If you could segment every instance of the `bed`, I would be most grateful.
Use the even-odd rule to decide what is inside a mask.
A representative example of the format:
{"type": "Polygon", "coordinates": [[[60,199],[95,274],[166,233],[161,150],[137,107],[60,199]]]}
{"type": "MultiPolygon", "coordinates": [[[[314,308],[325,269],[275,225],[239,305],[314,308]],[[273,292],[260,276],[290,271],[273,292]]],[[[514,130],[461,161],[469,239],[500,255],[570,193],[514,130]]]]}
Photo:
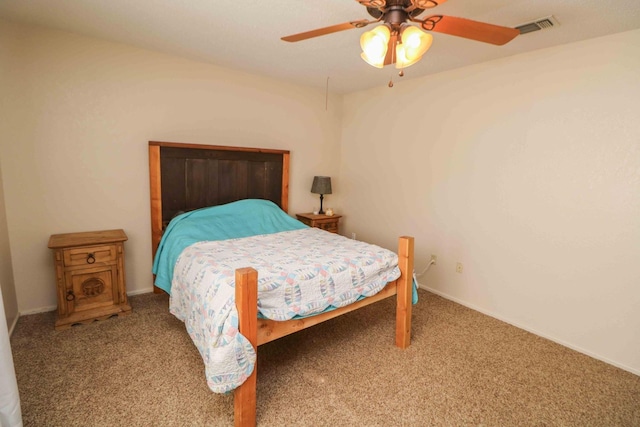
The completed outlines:
{"type": "MultiPolygon", "coordinates": [[[[332,296],[321,305],[315,299],[298,305],[301,290],[313,288],[300,286],[283,297],[296,302],[284,311],[275,308],[269,311],[264,288],[279,288],[278,275],[286,275],[272,266],[287,264],[289,259],[297,258],[301,247],[320,247],[324,244],[345,246],[363,244],[316,229],[310,229],[287,215],[289,151],[273,150],[159,142],[149,142],[152,242],[156,291],[172,293],[172,312],[184,322],[208,367],[201,343],[193,337],[204,334],[195,331],[187,318],[197,316],[200,322],[209,322],[224,310],[231,310],[224,317],[224,325],[206,326],[220,332],[226,341],[239,344],[229,351],[239,359],[240,385],[232,384],[234,396],[234,421],[236,426],[256,425],[256,378],[255,357],[248,363],[257,350],[258,346],[386,298],[396,295],[396,347],[405,348],[410,345],[412,301],[414,297],[413,272],[413,237],[400,237],[394,264],[388,272],[375,267],[378,281],[357,286],[357,291],[345,290],[336,299],[332,296]],[[201,301],[209,291],[199,295],[192,294],[191,279],[181,279],[178,273],[185,272],[185,277],[204,277],[206,268],[209,274],[226,274],[220,283],[229,283],[210,287],[224,289],[209,302],[221,304],[214,309],[181,310],[182,305],[194,300],[201,301]],[[224,221],[224,227],[212,227],[213,222],[225,219],[251,225],[248,231],[224,221]],[[286,240],[301,245],[284,250],[272,250],[286,240]],[[264,221],[248,221],[244,214],[253,214],[254,209],[264,221]],[[283,252],[287,258],[273,262],[269,257],[276,252],[283,252]],[[163,271],[157,264],[164,257],[169,268],[163,271]],[[257,247],[265,249],[266,257],[256,255],[257,247]],[[202,234],[202,224],[206,224],[207,230],[202,234]],[[273,278],[269,278],[270,270],[275,270],[273,278]],[[262,291],[258,302],[258,285],[262,291]],[[224,259],[220,254],[232,254],[224,259]],[[174,282],[174,265],[177,271],[174,282]]],[[[349,267],[352,277],[383,257],[377,253],[364,260],[364,266],[349,267]]],[[[227,391],[229,386],[222,381],[218,384],[207,374],[209,387],[215,391],[227,391]]],[[[331,265],[331,261],[317,262],[313,272],[303,276],[323,276],[326,269],[317,265],[331,265]]],[[[309,257],[321,256],[314,252],[309,257]]]]}

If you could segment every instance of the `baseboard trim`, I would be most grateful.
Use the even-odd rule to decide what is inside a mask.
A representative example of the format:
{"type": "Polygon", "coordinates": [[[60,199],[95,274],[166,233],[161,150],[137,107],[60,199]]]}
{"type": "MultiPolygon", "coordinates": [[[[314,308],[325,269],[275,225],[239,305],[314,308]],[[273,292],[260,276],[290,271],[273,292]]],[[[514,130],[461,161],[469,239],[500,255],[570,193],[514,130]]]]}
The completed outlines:
{"type": "Polygon", "coordinates": [[[471,309],[509,324],[518,328],[554,342],[568,348],[593,358],[631,373],[640,376],[640,370],[635,369],[586,350],[580,347],[571,344],[565,341],[520,324],[509,319],[454,297],[438,290],[418,284],[419,288],[437,295],[471,309]]]}
{"type": "Polygon", "coordinates": [[[130,296],[134,296],[153,292],[153,287],[147,287],[149,288],[138,289],[133,291],[127,292],[127,295],[130,296]]]}
{"type": "Polygon", "coordinates": [[[20,316],[20,313],[17,313],[12,323],[9,327],[8,330],[8,334],[10,338],[17,324],[17,322],[20,316]]]}
{"type": "Polygon", "coordinates": [[[52,311],[57,310],[57,305],[52,305],[54,306],[48,306],[22,311],[19,314],[19,316],[29,315],[31,314],[35,314],[52,311]]]}

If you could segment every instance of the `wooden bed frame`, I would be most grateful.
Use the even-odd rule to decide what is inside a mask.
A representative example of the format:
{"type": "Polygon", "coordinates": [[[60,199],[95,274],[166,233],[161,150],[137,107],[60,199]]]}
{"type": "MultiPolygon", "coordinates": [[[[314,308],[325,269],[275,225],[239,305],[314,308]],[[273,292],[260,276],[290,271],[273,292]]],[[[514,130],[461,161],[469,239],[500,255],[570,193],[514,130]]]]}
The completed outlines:
{"type": "MultiPolygon", "coordinates": [[[[164,228],[175,214],[184,211],[227,203],[248,198],[258,198],[275,201],[286,213],[288,207],[289,151],[190,144],[150,141],[149,146],[149,157],[152,241],[153,257],[161,239],[164,228]]],[[[235,298],[239,319],[239,332],[251,342],[255,350],[261,345],[392,296],[396,295],[396,313],[395,346],[404,349],[410,345],[411,331],[414,237],[399,237],[398,253],[401,276],[378,293],[348,306],[307,318],[282,321],[258,319],[257,306],[257,271],[250,267],[236,270],[236,293],[235,298]]],[[[256,426],[256,390],[257,364],[252,374],[241,386],[234,390],[234,426],[256,426]]],[[[154,293],[162,291],[154,286],[154,293]]]]}

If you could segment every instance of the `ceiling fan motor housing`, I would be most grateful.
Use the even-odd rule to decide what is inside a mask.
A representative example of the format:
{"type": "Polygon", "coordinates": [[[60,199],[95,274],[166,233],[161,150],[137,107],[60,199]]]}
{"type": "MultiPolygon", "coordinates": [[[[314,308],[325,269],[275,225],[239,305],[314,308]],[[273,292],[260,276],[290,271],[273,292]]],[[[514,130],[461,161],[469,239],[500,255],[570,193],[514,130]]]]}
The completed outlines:
{"type": "Polygon", "coordinates": [[[383,19],[385,23],[390,27],[393,32],[399,32],[401,25],[405,23],[408,19],[408,14],[403,7],[399,6],[393,6],[385,11],[383,19]]]}
{"type": "Polygon", "coordinates": [[[402,25],[410,19],[419,15],[425,10],[418,7],[424,3],[435,3],[431,0],[390,0],[382,3],[382,6],[374,6],[373,3],[379,4],[378,0],[364,2],[359,0],[361,4],[367,6],[367,12],[373,17],[378,20],[383,20],[386,25],[390,28],[393,33],[400,33],[402,25]]]}

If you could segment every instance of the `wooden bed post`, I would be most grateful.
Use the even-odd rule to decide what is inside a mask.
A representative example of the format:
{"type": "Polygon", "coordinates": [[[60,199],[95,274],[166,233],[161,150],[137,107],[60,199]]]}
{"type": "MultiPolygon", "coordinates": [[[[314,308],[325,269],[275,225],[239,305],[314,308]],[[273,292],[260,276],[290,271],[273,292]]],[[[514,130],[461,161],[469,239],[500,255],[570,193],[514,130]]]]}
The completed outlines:
{"type": "Polygon", "coordinates": [[[397,284],[396,325],[396,346],[405,349],[410,346],[411,334],[412,302],[414,259],[413,260],[414,247],[414,237],[403,236],[399,238],[398,257],[399,267],[401,271],[401,276],[397,284]]]}
{"type": "MultiPolygon", "coordinates": [[[[235,271],[235,300],[238,311],[238,320],[239,332],[250,341],[257,355],[257,348],[258,344],[257,339],[257,298],[258,294],[257,285],[257,271],[252,268],[242,268],[235,271]]],[[[256,425],[256,399],[257,359],[256,364],[252,373],[244,383],[234,390],[234,425],[237,427],[247,427],[256,425]]]]}
{"type": "MultiPolygon", "coordinates": [[[[160,147],[158,144],[153,144],[149,143],[149,162],[150,184],[151,223],[152,245],[152,262],[153,260],[162,235],[162,212],[161,177],[161,170],[160,147]]],[[[153,288],[154,293],[160,293],[164,292],[157,288],[154,283],[153,288]]]]}
{"type": "Polygon", "coordinates": [[[285,152],[287,153],[283,153],[283,165],[282,184],[281,207],[284,212],[288,213],[288,202],[289,180],[289,166],[290,156],[289,152],[285,152]]]}

